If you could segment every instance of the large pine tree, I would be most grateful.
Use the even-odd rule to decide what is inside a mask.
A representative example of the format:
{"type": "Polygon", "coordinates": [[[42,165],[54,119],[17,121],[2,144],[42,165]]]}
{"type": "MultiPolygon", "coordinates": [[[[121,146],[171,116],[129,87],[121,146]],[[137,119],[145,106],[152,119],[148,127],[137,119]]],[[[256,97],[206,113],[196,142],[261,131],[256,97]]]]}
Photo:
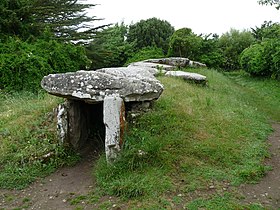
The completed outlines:
{"type": "Polygon", "coordinates": [[[54,34],[56,38],[66,40],[73,40],[90,39],[95,35],[97,30],[104,26],[94,27],[92,21],[100,20],[94,16],[87,16],[86,10],[97,5],[94,4],[90,4],[75,0],[0,0],[0,35],[15,35],[26,40],[31,35],[37,37],[41,35],[45,29],[47,29],[54,34]]]}

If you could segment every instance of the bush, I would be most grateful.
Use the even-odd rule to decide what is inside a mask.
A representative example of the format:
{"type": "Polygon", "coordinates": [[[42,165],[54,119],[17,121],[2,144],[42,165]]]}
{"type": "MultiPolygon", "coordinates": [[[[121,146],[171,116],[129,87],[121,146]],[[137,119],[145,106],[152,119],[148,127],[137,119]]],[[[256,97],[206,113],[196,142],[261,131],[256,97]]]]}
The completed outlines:
{"type": "Polygon", "coordinates": [[[38,40],[31,43],[27,41],[24,42],[16,38],[10,38],[4,43],[0,43],[0,89],[4,89],[8,91],[28,90],[35,91],[39,90],[41,78],[46,75],[52,73],[57,73],[75,71],[85,67],[89,62],[82,47],[78,47],[71,44],[63,44],[53,40],[48,41],[42,40],[38,40]]]}
{"type": "Polygon", "coordinates": [[[245,31],[241,31],[234,29],[232,29],[228,32],[227,32],[220,37],[218,43],[219,48],[222,50],[223,59],[223,63],[220,67],[224,69],[226,71],[231,71],[238,70],[240,69],[240,65],[239,61],[240,55],[243,51],[245,49],[251,46],[255,41],[255,40],[251,32],[244,30],[245,31]]]}
{"type": "Polygon", "coordinates": [[[153,47],[145,47],[136,53],[130,58],[127,61],[125,65],[127,65],[134,62],[141,61],[148,59],[159,58],[163,58],[164,56],[163,50],[161,48],[153,47]]]}
{"type": "Polygon", "coordinates": [[[252,45],[252,46],[248,48],[243,51],[240,57],[240,63],[242,68],[247,72],[254,76],[264,76],[274,78],[280,78],[280,41],[277,39],[268,39],[264,41],[263,41],[259,44],[252,45]]]}
{"type": "Polygon", "coordinates": [[[240,64],[241,66],[244,70],[252,75],[264,75],[265,73],[265,61],[263,58],[264,50],[264,46],[260,44],[255,44],[248,48],[243,51],[240,58],[240,64]]]}

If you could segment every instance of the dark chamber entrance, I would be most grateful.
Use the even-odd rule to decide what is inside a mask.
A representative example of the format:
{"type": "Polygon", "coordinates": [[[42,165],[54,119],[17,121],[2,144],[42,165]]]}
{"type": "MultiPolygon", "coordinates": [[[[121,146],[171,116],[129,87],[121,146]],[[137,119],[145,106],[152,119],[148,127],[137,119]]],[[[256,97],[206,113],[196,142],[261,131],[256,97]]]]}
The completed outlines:
{"type": "Polygon", "coordinates": [[[104,152],[105,148],[105,126],[103,122],[103,103],[89,104],[82,101],[75,101],[77,100],[69,102],[69,138],[70,142],[75,149],[83,155],[87,155],[89,153],[95,153],[99,154],[100,152],[104,152]]]}

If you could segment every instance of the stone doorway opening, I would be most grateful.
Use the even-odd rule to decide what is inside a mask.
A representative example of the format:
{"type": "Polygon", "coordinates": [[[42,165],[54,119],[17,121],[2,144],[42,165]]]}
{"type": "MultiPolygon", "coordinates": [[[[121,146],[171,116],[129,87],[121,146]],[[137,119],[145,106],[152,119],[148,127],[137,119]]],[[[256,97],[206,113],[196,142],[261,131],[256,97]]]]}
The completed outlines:
{"type": "Polygon", "coordinates": [[[77,100],[67,100],[63,107],[64,113],[62,117],[65,119],[65,125],[60,127],[64,127],[65,132],[65,136],[64,143],[68,144],[83,155],[87,155],[87,153],[99,153],[105,150],[105,126],[103,120],[103,102],[90,104],[83,101],[77,100]]]}
{"type": "Polygon", "coordinates": [[[78,152],[82,154],[88,155],[87,151],[90,153],[97,153],[105,150],[107,162],[111,162],[115,160],[119,151],[120,151],[126,125],[125,114],[125,108],[123,99],[113,96],[106,96],[103,102],[89,103],[82,100],[67,99],[65,103],[57,107],[57,125],[60,142],[65,145],[68,145],[78,152]]]}

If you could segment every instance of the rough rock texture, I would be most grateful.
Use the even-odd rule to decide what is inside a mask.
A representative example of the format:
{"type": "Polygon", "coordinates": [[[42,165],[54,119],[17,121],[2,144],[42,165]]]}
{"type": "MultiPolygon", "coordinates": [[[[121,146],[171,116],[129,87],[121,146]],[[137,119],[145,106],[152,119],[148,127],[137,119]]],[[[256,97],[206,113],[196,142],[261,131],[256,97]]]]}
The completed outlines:
{"type": "Polygon", "coordinates": [[[68,126],[68,117],[67,108],[65,104],[59,104],[56,110],[57,115],[57,133],[60,140],[63,145],[66,140],[67,142],[68,126]]]}
{"type": "Polygon", "coordinates": [[[168,58],[152,59],[145,60],[145,62],[161,64],[163,64],[176,67],[185,67],[189,66],[190,60],[187,58],[175,57],[172,57],[168,58]]]}
{"type": "Polygon", "coordinates": [[[117,96],[124,99],[125,102],[134,101],[140,101],[153,100],[159,98],[163,90],[163,85],[148,72],[143,70],[143,74],[132,73],[128,69],[130,68],[113,68],[109,70],[107,69],[96,71],[84,71],[72,72],[61,74],[52,74],[44,77],[41,83],[42,87],[51,94],[71,99],[82,100],[89,103],[102,102],[105,96],[117,96]],[[146,75],[152,76],[150,78],[146,75]]]}
{"type": "MultiPolygon", "coordinates": [[[[192,61],[187,58],[175,57],[170,57],[170,58],[152,59],[145,60],[144,62],[160,64],[164,64],[162,65],[167,66],[180,67],[206,67],[206,65],[202,63],[196,61],[192,61]]],[[[165,69],[168,70],[168,68],[165,69]]]]}
{"type": "Polygon", "coordinates": [[[205,84],[207,80],[206,81],[206,76],[201,75],[196,73],[185,72],[181,71],[170,71],[165,74],[167,76],[179,77],[182,78],[186,80],[193,81],[197,83],[205,84]]]}
{"type": "Polygon", "coordinates": [[[112,76],[130,78],[135,78],[141,80],[155,81],[156,79],[154,75],[155,71],[155,69],[147,67],[137,66],[130,66],[128,67],[109,68],[105,68],[101,69],[95,71],[98,72],[100,72],[112,75],[112,76]]]}
{"type": "Polygon", "coordinates": [[[121,148],[121,144],[122,142],[125,125],[125,112],[124,103],[122,99],[118,97],[106,96],[104,100],[103,119],[105,126],[106,130],[105,141],[105,146],[106,158],[109,163],[112,163],[117,157],[117,155],[121,148]]]}
{"type": "Polygon", "coordinates": [[[170,71],[175,69],[177,67],[172,65],[167,65],[163,63],[158,62],[157,64],[155,61],[155,63],[151,61],[151,62],[149,60],[138,62],[132,63],[127,67],[137,67],[149,69],[147,70],[154,74],[155,75],[160,70],[170,71]]]}
{"type": "Polygon", "coordinates": [[[187,72],[183,75],[182,71],[179,73],[174,73],[176,69],[176,68],[185,67],[206,67],[206,65],[202,63],[194,61],[189,60],[188,58],[174,57],[169,57],[171,58],[150,59],[144,61],[138,62],[133,63],[128,66],[129,68],[134,67],[138,67],[142,69],[146,69],[147,70],[155,76],[159,74],[162,74],[168,76],[182,77],[186,80],[195,81],[198,83],[203,83],[207,80],[205,76],[193,73],[187,73],[187,72]],[[168,72],[173,72],[171,73],[168,72]]]}

